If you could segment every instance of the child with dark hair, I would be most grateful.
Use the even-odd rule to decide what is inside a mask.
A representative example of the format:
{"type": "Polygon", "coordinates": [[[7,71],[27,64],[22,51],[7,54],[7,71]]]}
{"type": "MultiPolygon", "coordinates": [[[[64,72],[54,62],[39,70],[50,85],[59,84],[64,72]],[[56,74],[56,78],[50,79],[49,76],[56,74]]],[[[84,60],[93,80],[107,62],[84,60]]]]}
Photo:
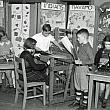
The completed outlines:
{"type": "MultiPolygon", "coordinates": [[[[96,66],[96,70],[101,71],[110,71],[110,35],[106,35],[102,42],[102,48],[100,48],[97,52],[95,56],[94,65],[96,66]]],[[[108,83],[100,83],[100,94],[99,98],[102,100],[100,100],[102,103],[102,107],[105,108],[106,108],[107,104],[107,100],[109,95],[110,89],[110,84],[108,83]]]]}
{"type": "Polygon", "coordinates": [[[90,73],[89,66],[89,65],[93,64],[94,60],[93,54],[93,50],[88,40],[89,36],[89,33],[87,29],[80,29],[76,34],[77,39],[80,45],[79,45],[77,53],[78,59],[79,60],[75,60],[76,67],[75,70],[74,76],[75,92],[75,101],[70,105],[73,107],[79,107],[76,109],[81,110],[85,109],[87,108],[88,92],[88,79],[87,74],[90,73]]]}
{"type": "Polygon", "coordinates": [[[56,45],[61,51],[62,49],[62,48],[54,38],[55,37],[51,35],[51,28],[50,24],[44,24],[42,28],[42,32],[34,35],[34,36],[31,37],[37,41],[36,48],[37,50],[44,51],[44,52],[49,51],[50,44],[52,43],[56,45]]]}
{"type": "MultiPolygon", "coordinates": [[[[8,40],[6,33],[4,29],[5,28],[0,27],[0,62],[3,63],[9,60],[8,59],[8,58],[13,51],[13,46],[10,40],[8,40]]],[[[2,73],[6,73],[6,76],[8,80],[9,86],[9,88],[13,88],[13,86],[12,73],[11,75],[12,71],[10,70],[4,70],[6,71],[1,71],[1,73],[2,74],[2,73]]],[[[2,75],[1,75],[0,74],[0,83],[2,83],[2,75]]]]}
{"type": "MultiPolygon", "coordinates": [[[[35,40],[31,38],[27,38],[24,43],[24,51],[20,54],[20,58],[23,58],[25,60],[26,68],[27,81],[30,82],[46,82],[46,85],[49,85],[49,78],[46,74],[47,64],[36,64],[34,60],[35,48],[36,44],[36,40],[35,40]]],[[[22,81],[23,79],[22,75],[20,75],[19,73],[19,77],[22,81]]]]}

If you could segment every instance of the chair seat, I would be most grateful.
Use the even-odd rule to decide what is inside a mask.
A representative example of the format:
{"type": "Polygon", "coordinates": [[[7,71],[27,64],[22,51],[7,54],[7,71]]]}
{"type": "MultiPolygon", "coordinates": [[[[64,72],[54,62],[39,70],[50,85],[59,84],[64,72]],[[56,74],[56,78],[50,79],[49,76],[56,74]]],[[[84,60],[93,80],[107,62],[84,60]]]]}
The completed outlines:
{"type": "MultiPolygon", "coordinates": [[[[31,83],[27,83],[27,87],[38,86],[40,86],[46,83],[44,82],[29,82],[31,83]]],[[[24,82],[20,80],[18,80],[20,86],[23,87],[24,86],[24,82]]]]}
{"type": "Polygon", "coordinates": [[[27,87],[37,86],[41,86],[45,84],[45,82],[30,82],[32,83],[27,83],[27,87]]]}

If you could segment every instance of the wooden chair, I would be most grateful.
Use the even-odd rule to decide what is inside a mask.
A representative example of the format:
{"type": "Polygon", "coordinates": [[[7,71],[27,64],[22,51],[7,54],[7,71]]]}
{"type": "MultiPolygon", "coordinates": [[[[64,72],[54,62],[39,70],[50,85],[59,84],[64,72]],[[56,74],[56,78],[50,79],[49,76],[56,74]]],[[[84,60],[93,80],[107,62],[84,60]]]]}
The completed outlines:
{"type": "Polygon", "coordinates": [[[46,95],[45,91],[46,93],[45,88],[46,90],[45,86],[45,82],[29,82],[28,84],[26,75],[25,64],[24,59],[20,58],[19,58],[15,56],[14,59],[15,64],[15,68],[16,82],[16,92],[15,99],[15,103],[17,103],[19,93],[23,93],[24,94],[23,103],[22,109],[24,110],[25,108],[27,98],[28,99],[38,97],[43,97],[43,105],[47,104],[46,103],[46,95]],[[37,86],[42,86],[43,92],[43,93],[38,95],[37,93],[36,95],[36,87],[39,87],[37,86]],[[22,74],[23,76],[23,80],[25,81],[21,81],[19,78],[19,75],[17,74],[22,74]],[[28,92],[32,91],[33,92],[33,96],[29,96],[28,93],[28,92]],[[18,66],[20,63],[22,66],[22,70],[19,69],[18,66]],[[33,89],[28,89],[31,88],[33,89]]]}

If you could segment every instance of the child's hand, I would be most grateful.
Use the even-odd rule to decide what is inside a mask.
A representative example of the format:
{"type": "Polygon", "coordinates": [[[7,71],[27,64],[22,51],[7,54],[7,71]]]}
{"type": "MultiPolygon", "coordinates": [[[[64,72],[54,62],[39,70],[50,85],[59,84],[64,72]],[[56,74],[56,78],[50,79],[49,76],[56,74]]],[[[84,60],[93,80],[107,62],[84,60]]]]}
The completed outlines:
{"type": "Polygon", "coordinates": [[[82,64],[82,61],[80,60],[75,60],[75,63],[78,64],[82,64]]]}
{"type": "Polygon", "coordinates": [[[38,54],[34,54],[34,57],[37,57],[35,56],[40,57],[41,55],[39,52],[38,54]]]}

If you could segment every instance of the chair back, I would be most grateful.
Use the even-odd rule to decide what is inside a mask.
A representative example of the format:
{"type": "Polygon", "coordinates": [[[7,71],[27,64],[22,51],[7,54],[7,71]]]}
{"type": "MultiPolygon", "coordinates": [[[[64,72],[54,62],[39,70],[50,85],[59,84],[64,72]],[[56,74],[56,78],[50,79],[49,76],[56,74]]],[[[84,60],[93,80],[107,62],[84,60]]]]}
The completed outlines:
{"type": "Polygon", "coordinates": [[[20,58],[15,56],[14,58],[15,68],[16,79],[16,83],[19,84],[20,87],[22,87],[26,88],[27,84],[26,70],[25,67],[25,62],[23,58],[20,58]],[[23,79],[23,81],[19,79],[19,75],[22,75],[23,79]]]}

